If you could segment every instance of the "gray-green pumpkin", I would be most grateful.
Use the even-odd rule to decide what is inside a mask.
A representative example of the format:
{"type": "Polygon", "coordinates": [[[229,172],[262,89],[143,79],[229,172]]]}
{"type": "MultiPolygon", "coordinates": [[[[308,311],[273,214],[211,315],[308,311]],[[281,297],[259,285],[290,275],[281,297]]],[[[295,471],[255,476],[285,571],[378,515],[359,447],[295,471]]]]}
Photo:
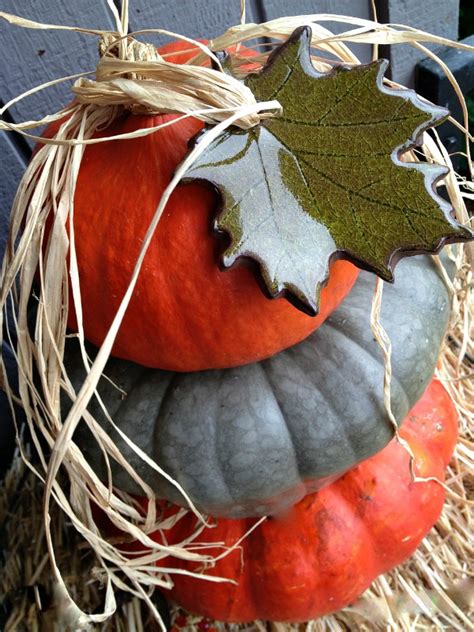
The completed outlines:
{"type": "MultiPolygon", "coordinates": [[[[239,517],[280,513],[310,492],[335,479],[357,463],[382,449],[394,435],[383,404],[383,361],[380,349],[373,337],[369,322],[375,277],[363,272],[349,297],[324,325],[303,342],[265,361],[236,368],[189,373],[177,373],[149,369],[121,360],[109,360],[105,373],[126,395],[103,378],[98,390],[113,420],[129,437],[183,487],[198,508],[214,516],[239,517]]],[[[433,373],[449,317],[449,299],[448,292],[432,260],[426,256],[402,260],[397,269],[396,284],[385,286],[381,320],[393,344],[392,410],[400,423],[427,386],[433,373]]],[[[94,399],[88,409],[104,427],[139,474],[160,496],[179,504],[186,504],[180,491],[144,463],[112,428],[94,399]]],[[[101,476],[105,476],[104,460],[97,443],[83,422],[74,437],[101,476]]],[[[79,387],[84,375],[78,351],[69,349],[67,364],[73,383],[79,387]]],[[[114,486],[133,493],[144,493],[121,468],[113,466],[114,486]]]]}

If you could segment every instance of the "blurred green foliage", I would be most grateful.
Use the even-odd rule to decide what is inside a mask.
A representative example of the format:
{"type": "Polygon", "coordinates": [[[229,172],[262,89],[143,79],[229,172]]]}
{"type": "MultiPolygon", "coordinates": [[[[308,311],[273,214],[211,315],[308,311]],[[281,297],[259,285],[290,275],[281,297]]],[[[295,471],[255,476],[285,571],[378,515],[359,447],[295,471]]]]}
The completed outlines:
{"type": "MultiPolygon", "coordinates": [[[[473,34],[474,34],[474,4],[473,0],[461,0],[460,5],[459,28],[459,39],[463,39],[473,34]]],[[[470,128],[474,130],[474,91],[471,91],[469,94],[465,95],[469,113],[469,118],[470,128]]]]}
{"type": "Polygon", "coordinates": [[[474,4],[473,0],[461,0],[460,5],[459,28],[459,39],[464,39],[470,35],[474,34],[474,4]]]}

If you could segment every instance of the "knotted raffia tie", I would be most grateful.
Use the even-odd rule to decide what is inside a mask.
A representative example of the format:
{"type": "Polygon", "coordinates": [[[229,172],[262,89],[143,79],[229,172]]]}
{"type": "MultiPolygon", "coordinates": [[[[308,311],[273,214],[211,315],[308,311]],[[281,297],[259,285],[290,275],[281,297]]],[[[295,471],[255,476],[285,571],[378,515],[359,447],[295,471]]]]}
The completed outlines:
{"type": "MultiPolygon", "coordinates": [[[[95,80],[81,78],[74,84],[73,91],[78,101],[85,104],[108,105],[121,105],[138,114],[175,113],[194,114],[206,123],[215,124],[228,118],[230,112],[236,112],[241,108],[256,105],[256,100],[251,90],[240,81],[225,72],[211,68],[190,64],[180,65],[166,61],[152,45],[139,42],[131,38],[118,41],[111,32],[103,35],[99,47],[101,58],[97,66],[95,80]]],[[[246,129],[257,125],[262,119],[274,116],[278,109],[246,113],[234,123],[240,127],[246,129]]]]}

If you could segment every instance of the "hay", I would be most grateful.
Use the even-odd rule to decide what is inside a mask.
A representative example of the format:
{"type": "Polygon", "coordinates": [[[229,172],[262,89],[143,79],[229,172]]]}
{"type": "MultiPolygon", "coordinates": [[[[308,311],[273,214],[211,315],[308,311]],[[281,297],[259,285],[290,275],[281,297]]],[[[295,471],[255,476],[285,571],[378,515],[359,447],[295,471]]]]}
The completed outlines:
{"type": "MultiPolygon", "coordinates": [[[[244,23],[245,6],[242,2],[242,22],[206,46],[162,29],[150,29],[142,34],[165,33],[197,45],[202,52],[184,66],[174,68],[148,47],[127,36],[128,2],[123,0],[121,16],[108,1],[117,23],[117,32],[111,33],[84,28],[40,24],[0,12],[0,17],[25,28],[74,30],[102,39],[102,59],[95,82],[78,75],[75,90],[79,99],[67,108],[39,120],[14,124],[0,121],[0,129],[15,130],[30,138],[39,139],[29,131],[42,124],[64,119],[55,138],[46,140],[29,165],[14,202],[9,246],[2,270],[2,307],[11,301],[16,306],[14,326],[19,333],[16,351],[20,372],[20,396],[37,456],[33,463],[26,457],[31,496],[18,505],[26,530],[18,530],[16,552],[30,560],[48,586],[53,586],[57,621],[69,620],[72,628],[88,630],[95,624],[133,630],[134,616],[137,630],[142,626],[138,607],[127,605],[129,621],[122,626],[113,589],[128,590],[132,596],[143,600],[159,620],[159,613],[149,597],[154,587],[171,586],[171,575],[153,570],[153,564],[169,554],[211,562],[204,549],[198,554],[189,550],[189,544],[205,523],[203,516],[197,533],[173,548],[153,543],[147,534],[160,527],[152,501],[144,517],[130,498],[113,491],[111,485],[99,480],[71,436],[79,422],[87,423],[96,435],[104,454],[122,464],[142,487],[144,494],[153,499],[153,492],[130,468],[113,443],[87,411],[129,301],[147,249],[167,201],[184,171],[221,130],[234,123],[245,127],[279,110],[278,102],[258,103],[239,83],[209,67],[209,57],[219,64],[213,52],[265,36],[280,43],[298,26],[310,23],[313,30],[314,62],[323,69],[330,63],[317,53],[330,54],[342,63],[358,63],[344,42],[364,42],[372,45],[406,43],[419,48],[428,42],[463,48],[467,46],[412,29],[342,16],[318,15],[283,18],[259,25],[244,23]],[[111,138],[92,139],[93,133],[113,121],[123,107],[151,112],[162,109],[216,123],[178,171],[162,199],[147,233],[128,289],[96,360],[91,365],[85,351],[81,317],[81,299],[73,232],[74,190],[85,145],[107,141],[111,138]],[[73,390],[63,364],[67,309],[71,299],[78,317],[80,341],[88,376],[78,394],[73,390]],[[149,555],[128,560],[102,535],[95,522],[92,508],[99,505],[117,527],[152,550],[149,555]],[[30,334],[27,324],[28,301],[37,269],[41,280],[35,331],[30,334]],[[103,577],[104,589],[99,593],[94,583],[80,594],[75,578],[103,577]],[[346,32],[336,36],[320,24],[332,20],[350,25],[346,32]],[[69,414],[63,419],[59,404],[61,391],[73,401],[69,414]],[[33,531],[46,544],[26,553],[33,531]],[[48,248],[44,244],[47,218],[54,217],[48,248]],[[196,80],[207,82],[208,91],[195,95],[196,80]],[[70,257],[72,296],[68,296],[67,253],[70,257]],[[139,81],[147,76],[151,90],[144,95],[139,81]],[[44,562],[46,549],[52,564],[44,562]],[[38,513],[30,514],[33,501],[38,513]],[[41,383],[35,384],[35,374],[39,374],[41,383]],[[92,576],[89,571],[92,564],[97,568],[92,576]]],[[[466,513],[465,471],[473,465],[469,449],[471,439],[467,434],[459,446],[451,481],[453,509],[444,527],[443,540],[435,540],[418,567],[377,581],[372,589],[369,609],[363,605],[314,625],[344,630],[344,617],[356,617],[362,630],[367,609],[373,619],[375,604],[379,604],[380,621],[422,621],[428,615],[423,600],[467,577],[469,519],[466,513]],[[414,605],[404,606],[402,594],[412,594],[423,614],[403,613],[414,605]]],[[[468,358],[470,315],[468,301],[470,274],[465,260],[473,261],[473,247],[465,247],[468,259],[463,259],[461,248],[453,248],[460,272],[453,287],[454,317],[449,346],[445,347],[440,367],[464,421],[465,431],[472,414],[472,383],[466,366],[458,358],[468,358]]],[[[444,181],[459,221],[468,222],[463,194],[453,172],[444,181]]],[[[440,604],[454,629],[466,629],[466,618],[445,591],[440,604]]],[[[425,135],[424,158],[450,166],[449,156],[435,138],[425,135]]],[[[467,130],[467,112],[459,87],[450,73],[446,73],[463,103],[464,121],[455,123],[466,133],[466,141],[472,139],[467,130]]],[[[248,59],[235,54],[234,72],[242,74],[248,59]]],[[[13,561],[2,581],[26,571],[13,561]]],[[[12,100],[0,110],[0,115],[21,98],[54,82],[50,82],[12,100]]],[[[157,131],[150,127],[125,136],[131,138],[157,131]]],[[[18,399],[8,386],[2,364],[2,379],[13,402],[18,399]]],[[[263,65],[268,53],[261,53],[251,61],[263,65]]],[[[31,610],[31,600],[25,600],[18,611],[31,610]]],[[[33,581],[30,572],[18,581],[33,581]]],[[[130,439],[127,443],[146,459],[130,439]]],[[[148,459],[149,464],[160,472],[159,465],[148,459]]],[[[29,488],[20,488],[22,498],[29,488]]]]}

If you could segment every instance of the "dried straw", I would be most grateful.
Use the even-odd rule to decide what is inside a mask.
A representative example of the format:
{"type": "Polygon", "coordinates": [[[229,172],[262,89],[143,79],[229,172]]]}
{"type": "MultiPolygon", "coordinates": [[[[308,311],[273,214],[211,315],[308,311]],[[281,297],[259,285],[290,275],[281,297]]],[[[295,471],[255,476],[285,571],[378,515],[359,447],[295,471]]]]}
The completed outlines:
{"type": "MultiPolygon", "coordinates": [[[[314,62],[323,69],[334,63],[357,64],[358,60],[343,42],[364,42],[371,45],[407,43],[417,48],[428,42],[473,50],[473,48],[404,26],[379,24],[375,21],[324,14],[283,18],[258,25],[244,23],[245,6],[242,2],[242,22],[206,45],[159,28],[140,32],[148,34],[161,33],[190,42],[202,51],[184,66],[175,66],[156,53],[153,48],[128,36],[128,0],[123,0],[121,16],[108,0],[117,24],[116,32],[42,24],[0,12],[0,18],[23,28],[72,30],[101,38],[101,56],[94,80],[84,78],[92,73],[75,76],[75,101],[69,107],[36,121],[25,121],[16,124],[0,121],[0,129],[16,131],[31,139],[41,140],[29,131],[48,122],[62,120],[55,138],[45,139],[28,167],[13,203],[10,238],[2,270],[1,306],[15,305],[12,318],[19,338],[15,348],[19,369],[19,398],[10,390],[2,363],[2,379],[11,400],[22,403],[38,459],[34,464],[24,455],[25,462],[44,487],[43,507],[45,539],[49,553],[57,602],[78,630],[108,620],[117,609],[113,588],[124,589],[146,602],[159,623],[159,614],[148,596],[155,586],[170,587],[172,580],[169,569],[155,566],[167,555],[211,563],[205,548],[190,551],[190,544],[206,523],[202,516],[197,532],[174,547],[155,544],[146,534],[169,526],[155,514],[155,504],[150,502],[145,516],[131,499],[113,490],[111,479],[105,483],[99,480],[72,437],[78,423],[87,423],[107,458],[117,460],[143,488],[143,494],[154,500],[153,492],[129,466],[112,441],[86,409],[97,386],[136,283],[144,257],[167,201],[184,173],[220,132],[232,124],[246,128],[280,111],[278,102],[257,103],[251,93],[236,79],[209,66],[209,59],[219,68],[214,51],[236,46],[233,64],[236,76],[244,75],[247,59],[237,53],[239,44],[264,37],[280,43],[298,26],[310,24],[313,32],[314,62]],[[163,195],[149,228],[127,291],[96,359],[91,364],[85,351],[80,288],[73,226],[75,185],[86,145],[118,137],[93,138],[96,128],[105,129],[124,108],[142,112],[174,112],[215,124],[183,163],[163,195]],[[52,521],[57,514],[70,523],[94,554],[105,586],[103,612],[88,614],[77,605],[73,589],[65,583],[58,556],[59,542],[53,538],[52,521]],[[68,305],[71,299],[78,319],[78,337],[88,375],[78,393],[74,392],[63,363],[68,305]],[[129,559],[102,535],[94,519],[93,507],[100,507],[114,525],[150,549],[148,554],[129,559]],[[38,313],[33,334],[27,327],[28,304],[35,277],[39,278],[38,313]],[[330,20],[350,25],[346,32],[336,36],[320,24],[330,20]],[[73,404],[65,418],[60,407],[61,393],[66,394],[73,404]],[[44,236],[46,221],[53,225],[48,237],[44,236]],[[320,55],[330,53],[337,61],[332,63],[320,55]]],[[[467,352],[470,321],[466,283],[470,280],[460,249],[456,249],[459,274],[453,285],[455,316],[451,337],[463,354],[467,352]]],[[[441,369],[462,415],[473,414],[467,399],[473,391],[451,347],[444,351],[441,369]]],[[[453,173],[446,178],[447,190],[459,220],[466,221],[465,198],[453,173]]],[[[425,135],[424,156],[429,160],[450,165],[449,157],[435,138],[425,135]]],[[[0,115],[23,97],[67,78],[60,78],[18,96],[0,109],[0,115]]],[[[385,578],[375,585],[385,603],[389,604],[390,586],[385,578]]],[[[119,136],[133,138],[158,131],[163,125],[119,136]]],[[[128,439],[128,444],[157,471],[167,475],[128,439]]],[[[251,62],[263,66],[269,53],[259,53],[251,62]]],[[[464,99],[453,76],[447,73],[450,80],[465,109],[464,99]]],[[[402,575],[392,586],[411,582],[410,575],[402,575]]],[[[455,122],[470,140],[466,122],[455,122]]],[[[456,476],[453,484],[459,496],[461,476],[456,476]]],[[[466,449],[458,458],[464,465],[468,458],[466,449]]],[[[457,566],[449,553],[449,568],[457,566]]],[[[198,513],[189,501],[190,510],[198,513]]],[[[390,367],[387,359],[386,376],[390,367]]]]}

